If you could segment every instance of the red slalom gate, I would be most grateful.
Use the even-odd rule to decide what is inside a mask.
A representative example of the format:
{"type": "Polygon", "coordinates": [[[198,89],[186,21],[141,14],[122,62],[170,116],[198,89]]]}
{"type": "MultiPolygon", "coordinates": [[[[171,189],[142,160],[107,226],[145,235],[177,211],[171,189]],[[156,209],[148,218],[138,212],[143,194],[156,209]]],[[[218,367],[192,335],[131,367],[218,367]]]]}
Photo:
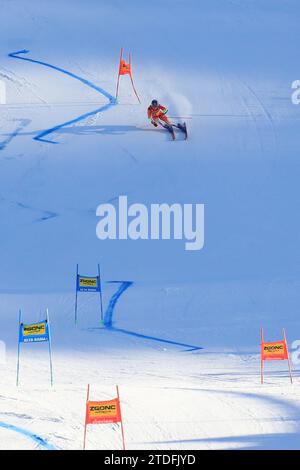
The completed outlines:
{"type": "Polygon", "coordinates": [[[119,389],[116,385],[117,397],[111,400],[101,401],[90,401],[89,399],[90,385],[88,384],[87,390],[86,409],[84,431],[83,450],[85,450],[86,444],[87,424],[105,424],[120,423],[121,427],[122,441],[123,450],[125,450],[125,444],[124,433],[121,410],[120,400],[119,393],[119,389]]]}
{"type": "Polygon", "coordinates": [[[123,48],[121,48],[121,49],[118,74],[117,82],[116,95],[116,99],[118,98],[120,79],[120,77],[124,75],[128,74],[130,78],[133,90],[139,102],[140,103],[141,103],[140,99],[138,95],[134,84],[132,72],[132,68],[131,53],[129,53],[129,62],[127,63],[123,58],[123,48]]]}
{"type": "Polygon", "coordinates": [[[290,379],[291,383],[293,383],[291,367],[288,349],[285,331],[284,327],[282,331],[283,336],[283,340],[278,341],[274,342],[264,342],[264,332],[262,327],[261,329],[261,382],[263,385],[264,379],[264,362],[272,360],[287,360],[288,364],[290,379]]]}

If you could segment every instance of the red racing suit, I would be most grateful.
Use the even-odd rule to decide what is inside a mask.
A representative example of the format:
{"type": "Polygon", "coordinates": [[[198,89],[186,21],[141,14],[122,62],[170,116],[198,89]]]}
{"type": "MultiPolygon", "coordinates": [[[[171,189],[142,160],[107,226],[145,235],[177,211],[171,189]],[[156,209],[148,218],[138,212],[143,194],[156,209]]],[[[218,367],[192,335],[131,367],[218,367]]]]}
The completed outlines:
{"type": "Polygon", "coordinates": [[[163,121],[168,124],[170,125],[171,124],[169,120],[166,115],[166,114],[168,111],[169,110],[165,107],[161,105],[160,105],[156,108],[152,107],[152,105],[151,104],[148,108],[147,112],[148,114],[148,118],[152,121],[156,122],[159,120],[163,121]]]}

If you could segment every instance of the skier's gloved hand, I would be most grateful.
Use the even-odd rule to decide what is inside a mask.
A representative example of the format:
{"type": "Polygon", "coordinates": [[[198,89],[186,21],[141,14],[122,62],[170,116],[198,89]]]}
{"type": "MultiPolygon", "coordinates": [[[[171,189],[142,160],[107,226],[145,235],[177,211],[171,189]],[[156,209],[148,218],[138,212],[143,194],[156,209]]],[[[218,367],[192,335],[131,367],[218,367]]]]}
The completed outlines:
{"type": "Polygon", "coordinates": [[[152,126],[158,127],[158,124],[153,120],[151,120],[151,123],[154,125],[152,126]]]}

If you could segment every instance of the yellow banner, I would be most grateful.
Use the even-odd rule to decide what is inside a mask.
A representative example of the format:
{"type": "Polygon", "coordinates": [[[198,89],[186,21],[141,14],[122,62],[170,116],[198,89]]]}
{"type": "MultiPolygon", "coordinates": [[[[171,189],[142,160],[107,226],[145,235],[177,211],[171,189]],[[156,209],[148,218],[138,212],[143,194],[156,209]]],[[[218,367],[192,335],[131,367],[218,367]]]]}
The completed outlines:
{"type": "Polygon", "coordinates": [[[46,333],[46,323],[44,322],[40,323],[39,323],[27,325],[23,325],[23,335],[24,337],[28,336],[32,336],[45,335],[46,333]]]}
{"type": "Polygon", "coordinates": [[[92,418],[96,418],[104,416],[108,416],[112,418],[113,417],[118,415],[117,400],[113,400],[113,401],[104,402],[106,401],[95,402],[90,402],[89,406],[90,416],[92,418]]]}
{"type": "Polygon", "coordinates": [[[267,359],[270,358],[287,359],[287,350],[286,345],[284,341],[279,341],[277,342],[266,342],[262,344],[262,354],[263,358],[267,359]]]}
{"type": "Polygon", "coordinates": [[[120,420],[119,410],[118,403],[118,398],[113,400],[105,401],[92,401],[88,402],[87,417],[87,422],[91,423],[109,422],[116,422],[120,420]]]}
{"type": "Polygon", "coordinates": [[[98,279],[97,277],[93,278],[80,277],[79,280],[79,286],[84,288],[85,287],[92,287],[97,288],[98,286],[98,279]]]}

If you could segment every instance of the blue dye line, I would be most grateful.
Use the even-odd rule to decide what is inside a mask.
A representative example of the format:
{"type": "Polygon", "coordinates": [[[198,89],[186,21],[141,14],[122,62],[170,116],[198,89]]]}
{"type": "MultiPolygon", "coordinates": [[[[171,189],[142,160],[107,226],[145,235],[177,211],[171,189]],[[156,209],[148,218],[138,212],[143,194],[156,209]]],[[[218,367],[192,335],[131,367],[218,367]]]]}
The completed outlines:
{"type": "Polygon", "coordinates": [[[116,98],[114,97],[105,90],[91,82],[67,70],[57,66],[41,61],[21,56],[18,55],[22,54],[26,54],[30,52],[30,51],[25,49],[15,52],[9,53],[8,56],[14,58],[31,62],[46,66],[55,70],[59,71],[76,79],[80,81],[86,85],[94,89],[99,92],[103,95],[108,98],[110,102],[116,102],[116,98]]]}
{"type": "Polygon", "coordinates": [[[105,313],[104,320],[104,325],[109,328],[113,327],[112,326],[112,319],[115,307],[120,297],[123,293],[125,291],[134,283],[131,281],[110,281],[110,283],[118,283],[120,282],[121,284],[118,290],[111,298],[108,306],[105,313]]]}
{"type": "Polygon", "coordinates": [[[102,88],[96,85],[90,81],[83,78],[67,70],[57,66],[41,61],[21,56],[19,54],[26,54],[30,51],[25,49],[19,51],[13,52],[8,54],[9,57],[34,63],[45,66],[60,72],[73,78],[79,81],[85,85],[95,90],[104,96],[109,100],[109,103],[95,110],[88,113],[82,115],[74,119],[50,128],[42,132],[33,138],[35,140],[40,141],[48,143],[58,143],[44,138],[44,137],[62,128],[80,121],[99,112],[102,112],[117,104],[117,100],[112,95],[102,88]]]}
{"type": "Polygon", "coordinates": [[[123,329],[112,327],[111,329],[114,331],[141,338],[150,340],[178,346],[180,346],[190,348],[186,351],[192,351],[204,349],[201,347],[187,344],[178,342],[172,340],[168,340],[139,333],[123,329]]]}
{"type": "Polygon", "coordinates": [[[121,284],[118,290],[111,298],[108,306],[105,313],[104,322],[105,327],[116,332],[121,333],[140,338],[154,341],[174,345],[183,347],[190,348],[185,351],[189,352],[203,349],[202,347],[165,339],[160,338],[139,333],[119,328],[113,327],[112,324],[113,315],[116,304],[120,297],[133,283],[132,281],[110,281],[110,283],[121,283],[121,284]]]}
{"type": "Polygon", "coordinates": [[[33,138],[33,140],[35,140],[48,143],[57,144],[58,142],[53,141],[43,138],[46,136],[67,126],[78,122],[98,113],[99,112],[107,110],[109,108],[115,104],[109,103],[109,104],[102,106],[102,107],[90,112],[84,114],[72,120],[63,123],[48,129],[42,132],[33,138]]]}
{"type": "Polygon", "coordinates": [[[36,434],[24,429],[4,422],[0,422],[0,427],[16,432],[23,435],[27,437],[43,448],[47,450],[56,450],[56,448],[45,440],[36,434]]]}

